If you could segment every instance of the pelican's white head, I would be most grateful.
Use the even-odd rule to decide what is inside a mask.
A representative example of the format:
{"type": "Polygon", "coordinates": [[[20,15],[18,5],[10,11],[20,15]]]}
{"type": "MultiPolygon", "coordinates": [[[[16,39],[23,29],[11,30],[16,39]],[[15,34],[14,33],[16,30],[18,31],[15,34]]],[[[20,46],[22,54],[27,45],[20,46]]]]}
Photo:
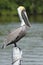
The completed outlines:
{"type": "Polygon", "coordinates": [[[18,12],[21,22],[21,26],[25,25],[25,24],[30,27],[31,27],[31,25],[28,19],[25,8],[22,6],[21,6],[17,8],[18,12]]]}

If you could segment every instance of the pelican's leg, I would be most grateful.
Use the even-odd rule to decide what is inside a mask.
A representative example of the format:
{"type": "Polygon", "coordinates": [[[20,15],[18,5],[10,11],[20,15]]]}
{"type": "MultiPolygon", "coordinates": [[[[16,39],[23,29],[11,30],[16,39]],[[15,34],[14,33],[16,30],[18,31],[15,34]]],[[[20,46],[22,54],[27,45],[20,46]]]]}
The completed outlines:
{"type": "Polygon", "coordinates": [[[17,45],[18,44],[14,43],[14,47],[17,47],[17,45]]]}

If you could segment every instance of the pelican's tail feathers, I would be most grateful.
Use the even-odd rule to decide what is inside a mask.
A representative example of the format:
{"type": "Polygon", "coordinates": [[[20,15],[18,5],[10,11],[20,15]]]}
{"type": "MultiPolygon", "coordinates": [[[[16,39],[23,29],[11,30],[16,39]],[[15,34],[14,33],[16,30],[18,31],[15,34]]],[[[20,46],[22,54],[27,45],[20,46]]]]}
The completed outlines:
{"type": "Polygon", "coordinates": [[[6,39],[5,39],[3,44],[1,48],[4,49],[2,48],[6,48],[7,44],[7,43],[6,39]]]}
{"type": "Polygon", "coordinates": [[[4,43],[1,48],[3,49],[7,47],[6,46],[4,43]]]}

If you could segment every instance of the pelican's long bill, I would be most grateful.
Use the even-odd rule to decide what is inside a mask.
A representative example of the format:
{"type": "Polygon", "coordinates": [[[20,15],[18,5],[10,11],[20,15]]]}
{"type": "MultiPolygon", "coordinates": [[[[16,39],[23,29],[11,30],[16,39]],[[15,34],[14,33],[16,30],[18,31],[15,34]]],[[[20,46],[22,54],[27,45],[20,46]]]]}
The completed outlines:
{"type": "Polygon", "coordinates": [[[28,19],[28,17],[25,10],[22,10],[21,14],[24,21],[27,26],[31,27],[31,25],[28,19]]]}

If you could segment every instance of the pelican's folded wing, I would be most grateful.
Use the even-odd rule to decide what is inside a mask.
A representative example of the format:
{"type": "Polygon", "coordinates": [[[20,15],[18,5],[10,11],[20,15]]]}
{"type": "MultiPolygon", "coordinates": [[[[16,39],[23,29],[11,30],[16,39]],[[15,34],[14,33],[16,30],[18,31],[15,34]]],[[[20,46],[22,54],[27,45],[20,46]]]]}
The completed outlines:
{"type": "Polygon", "coordinates": [[[16,30],[11,32],[6,38],[2,47],[3,48],[4,48],[9,45],[13,43],[15,43],[21,39],[23,37],[24,37],[26,32],[25,31],[24,25],[23,27],[21,27],[17,29],[16,30]]]}
{"type": "Polygon", "coordinates": [[[11,32],[7,37],[5,41],[5,44],[7,44],[15,40],[17,36],[18,36],[22,29],[21,27],[11,32]]]}

